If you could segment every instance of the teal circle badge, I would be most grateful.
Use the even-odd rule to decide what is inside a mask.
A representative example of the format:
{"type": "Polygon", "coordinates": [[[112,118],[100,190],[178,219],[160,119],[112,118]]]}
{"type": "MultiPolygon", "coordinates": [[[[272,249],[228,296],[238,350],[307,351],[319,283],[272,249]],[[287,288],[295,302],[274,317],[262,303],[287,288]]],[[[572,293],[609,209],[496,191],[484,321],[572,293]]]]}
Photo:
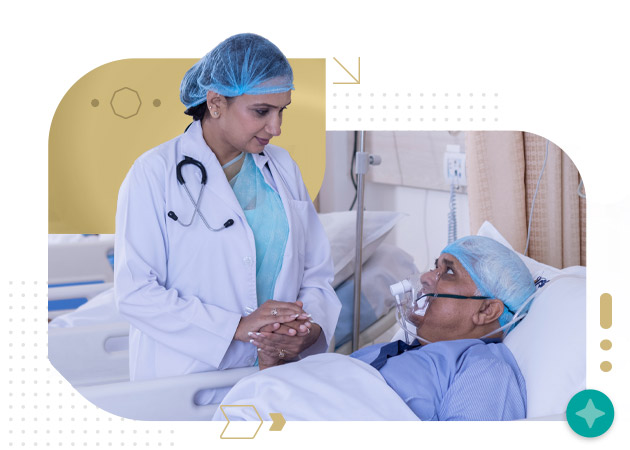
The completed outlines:
{"type": "Polygon", "coordinates": [[[567,407],[566,415],[569,426],[580,436],[592,438],[597,437],[603,434],[609,429],[613,422],[614,416],[614,409],[611,400],[604,394],[597,390],[583,390],[572,397],[567,407]]]}

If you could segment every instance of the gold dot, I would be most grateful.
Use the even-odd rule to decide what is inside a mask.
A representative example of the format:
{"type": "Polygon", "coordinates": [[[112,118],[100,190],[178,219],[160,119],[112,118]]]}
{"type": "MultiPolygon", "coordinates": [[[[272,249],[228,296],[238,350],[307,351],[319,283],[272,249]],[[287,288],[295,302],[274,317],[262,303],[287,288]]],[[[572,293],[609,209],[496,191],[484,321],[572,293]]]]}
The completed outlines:
{"type": "Polygon", "coordinates": [[[606,340],[601,341],[600,345],[601,349],[606,350],[610,350],[612,346],[612,342],[611,341],[606,339],[606,340]]]}
{"type": "Polygon", "coordinates": [[[158,107],[161,106],[161,101],[158,99],[154,99],[153,101],[153,105],[154,107],[158,107]]]}
{"type": "Polygon", "coordinates": [[[98,99],[94,99],[91,101],[91,105],[94,107],[98,107],[99,105],[99,101],[98,99]]]}
{"type": "Polygon", "coordinates": [[[612,368],[612,364],[610,362],[606,361],[603,361],[600,366],[601,370],[605,372],[609,372],[612,368]]]}

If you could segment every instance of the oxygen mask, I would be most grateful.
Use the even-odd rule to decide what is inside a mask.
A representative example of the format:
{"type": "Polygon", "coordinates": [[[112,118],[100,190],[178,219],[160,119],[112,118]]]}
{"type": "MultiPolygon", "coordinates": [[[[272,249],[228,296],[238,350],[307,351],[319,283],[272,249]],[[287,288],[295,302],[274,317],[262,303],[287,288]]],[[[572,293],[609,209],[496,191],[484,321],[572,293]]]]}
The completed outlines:
{"type": "Polygon", "coordinates": [[[417,335],[416,329],[425,313],[429,305],[429,301],[422,301],[421,297],[425,297],[422,293],[421,274],[415,274],[410,277],[394,284],[390,285],[390,291],[396,300],[396,317],[402,329],[404,330],[407,344],[411,342],[414,338],[421,342],[430,343],[417,335]]]}
{"type": "Polygon", "coordinates": [[[412,339],[416,339],[420,342],[427,344],[431,342],[419,336],[417,332],[417,328],[422,322],[424,316],[432,302],[436,299],[441,298],[463,299],[461,300],[471,299],[482,300],[491,298],[486,296],[466,296],[433,292],[424,292],[428,289],[437,291],[437,287],[441,274],[437,269],[423,274],[415,274],[408,278],[390,286],[390,291],[395,298],[397,310],[396,315],[399,324],[405,333],[407,343],[411,343],[412,339]],[[423,287],[422,279],[426,282],[423,287]]]}

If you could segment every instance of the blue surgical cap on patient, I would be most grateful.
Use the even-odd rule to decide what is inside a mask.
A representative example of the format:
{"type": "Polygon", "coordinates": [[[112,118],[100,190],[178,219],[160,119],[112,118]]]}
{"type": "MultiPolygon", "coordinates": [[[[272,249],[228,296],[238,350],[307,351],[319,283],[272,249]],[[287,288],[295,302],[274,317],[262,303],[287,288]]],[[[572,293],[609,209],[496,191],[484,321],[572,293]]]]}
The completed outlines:
{"type": "Polygon", "coordinates": [[[185,75],[180,86],[180,98],[183,104],[188,108],[196,106],[206,101],[207,91],[212,91],[227,97],[233,97],[245,94],[255,95],[285,92],[294,89],[292,69],[283,53],[271,42],[260,36],[248,33],[235,35],[227,39],[218,45],[193,66],[185,75]]]}
{"type": "Polygon", "coordinates": [[[453,255],[467,271],[483,296],[499,299],[505,304],[504,311],[499,320],[501,326],[507,324],[512,318],[514,313],[535,291],[534,281],[527,267],[515,252],[494,240],[486,237],[478,236],[467,236],[448,245],[442,252],[453,255]]]}

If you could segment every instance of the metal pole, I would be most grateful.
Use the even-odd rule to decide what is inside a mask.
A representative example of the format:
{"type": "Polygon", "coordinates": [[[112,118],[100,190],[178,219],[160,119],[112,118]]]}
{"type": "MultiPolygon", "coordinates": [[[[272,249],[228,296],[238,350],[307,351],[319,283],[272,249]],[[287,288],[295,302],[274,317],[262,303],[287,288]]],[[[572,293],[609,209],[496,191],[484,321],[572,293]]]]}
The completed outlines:
{"type": "Polygon", "coordinates": [[[358,181],[357,186],[356,245],[354,280],[354,304],[353,323],[352,346],[352,352],[357,351],[359,347],[360,317],[361,283],[362,257],[363,214],[364,204],[364,178],[369,164],[364,149],[364,131],[359,131],[359,150],[356,156],[356,172],[358,181]]]}

